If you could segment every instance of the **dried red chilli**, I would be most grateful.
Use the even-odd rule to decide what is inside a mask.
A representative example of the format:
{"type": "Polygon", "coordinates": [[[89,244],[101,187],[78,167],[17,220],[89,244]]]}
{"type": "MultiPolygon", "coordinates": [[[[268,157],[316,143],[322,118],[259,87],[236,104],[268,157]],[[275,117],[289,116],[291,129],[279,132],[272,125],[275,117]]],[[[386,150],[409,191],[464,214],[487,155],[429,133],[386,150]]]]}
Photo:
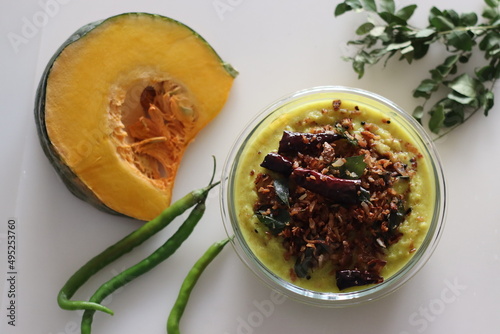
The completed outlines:
{"type": "Polygon", "coordinates": [[[367,271],[362,272],[358,270],[341,270],[336,272],[336,280],[338,288],[341,290],[354,286],[361,286],[363,285],[380,283],[384,280],[382,277],[376,274],[371,273],[367,271]]]}
{"type": "Polygon", "coordinates": [[[323,174],[309,169],[299,167],[294,169],[290,177],[297,185],[321,195],[337,203],[348,204],[356,204],[359,200],[358,192],[360,191],[360,187],[361,181],[359,180],[343,179],[323,174]]]}
{"type": "Polygon", "coordinates": [[[263,161],[260,166],[284,175],[286,176],[290,175],[293,170],[293,163],[288,159],[282,155],[277,153],[271,152],[266,155],[263,161]]]}
{"type": "Polygon", "coordinates": [[[295,154],[299,152],[312,154],[316,153],[321,152],[323,143],[328,142],[333,142],[344,137],[336,133],[329,132],[317,133],[318,134],[310,133],[302,133],[296,132],[284,131],[281,139],[279,143],[278,153],[283,154],[295,154]]]}

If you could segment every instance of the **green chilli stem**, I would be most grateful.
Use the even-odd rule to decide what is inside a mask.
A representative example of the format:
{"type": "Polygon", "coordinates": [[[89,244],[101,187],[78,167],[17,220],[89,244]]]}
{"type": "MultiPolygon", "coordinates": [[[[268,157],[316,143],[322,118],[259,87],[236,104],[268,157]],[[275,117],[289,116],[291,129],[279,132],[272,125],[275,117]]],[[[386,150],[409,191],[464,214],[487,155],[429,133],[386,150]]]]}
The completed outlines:
{"type": "MultiPolygon", "coordinates": [[[[98,304],[105,298],[116,290],[149,271],[168,258],[173,254],[190,235],[203,215],[206,207],[204,201],[197,204],[183,224],[179,228],[166,242],[150,255],[138,263],[122,272],[100,286],[92,296],[89,301],[98,304]]],[[[96,311],[95,309],[86,309],[83,315],[81,326],[81,334],[90,334],[93,317],[96,311]]]]}
{"type": "Polygon", "coordinates": [[[210,246],[194,265],[188,273],[182,284],[177,298],[172,308],[168,318],[166,328],[168,334],[180,334],[180,321],[188,302],[189,298],[194,287],[205,269],[222,250],[227,243],[232,239],[228,238],[221,241],[217,242],[210,246]]]}
{"type": "Polygon", "coordinates": [[[86,281],[100,270],[123,255],[128,253],[134,248],[140,245],[145,241],[168,225],[178,216],[179,216],[194,205],[205,199],[209,191],[220,182],[212,183],[205,187],[191,192],[168,207],[159,215],[102,252],[90,260],[73,274],[61,289],[58,294],[57,301],[60,307],[67,310],[93,310],[105,312],[109,314],[113,314],[112,310],[100,304],[90,301],[78,301],[70,300],[76,292],[86,281]]]}

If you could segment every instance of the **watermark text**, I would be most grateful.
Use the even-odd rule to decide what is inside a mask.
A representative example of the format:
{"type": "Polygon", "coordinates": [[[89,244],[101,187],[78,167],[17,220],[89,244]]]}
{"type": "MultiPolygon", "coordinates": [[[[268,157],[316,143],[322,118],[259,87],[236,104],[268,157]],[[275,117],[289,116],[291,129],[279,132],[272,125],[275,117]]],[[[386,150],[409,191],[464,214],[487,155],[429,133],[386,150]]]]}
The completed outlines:
{"type": "Polygon", "coordinates": [[[23,16],[21,19],[20,28],[16,31],[11,31],[7,33],[7,37],[13,50],[17,54],[20,50],[22,46],[27,44],[39,34],[40,30],[48,24],[51,18],[55,17],[59,13],[61,6],[67,4],[73,0],[39,0],[37,5],[41,8],[30,16],[23,16]]]}

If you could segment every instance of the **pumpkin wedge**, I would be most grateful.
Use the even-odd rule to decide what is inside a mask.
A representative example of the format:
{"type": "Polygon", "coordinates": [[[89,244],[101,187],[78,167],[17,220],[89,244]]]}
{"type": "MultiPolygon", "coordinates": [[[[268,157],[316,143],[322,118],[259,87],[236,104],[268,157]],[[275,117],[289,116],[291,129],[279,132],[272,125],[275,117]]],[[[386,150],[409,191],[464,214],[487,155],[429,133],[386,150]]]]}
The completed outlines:
{"type": "Polygon", "coordinates": [[[172,191],[177,170],[185,149],[199,131],[219,113],[224,105],[237,72],[228,64],[224,62],[203,38],[184,24],[166,17],[145,13],[126,13],[83,26],[64,43],[49,62],[39,84],[35,104],[35,116],[38,134],[44,152],[70,191],[78,197],[107,212],[129,216],[141,220],[151,220],[170,204],[172,191]]]}

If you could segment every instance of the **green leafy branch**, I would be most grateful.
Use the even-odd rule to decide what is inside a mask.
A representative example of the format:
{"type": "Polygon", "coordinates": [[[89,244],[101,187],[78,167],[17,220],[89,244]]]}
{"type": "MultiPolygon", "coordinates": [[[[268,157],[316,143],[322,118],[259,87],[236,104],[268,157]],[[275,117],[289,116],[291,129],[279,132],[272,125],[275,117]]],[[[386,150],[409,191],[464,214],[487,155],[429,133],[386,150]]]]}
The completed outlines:
{"type": "Polygon", "coordinates": [[[422,81],[413,92],[414,98],[422,98],[423,102],[414,109],[413,116],[421,123],[426,111],[430,114],[428,125],[431,131],[442,136],[466,121],[479,110],[483,110],[486,117],[493,106],[494,98],[493,88],[500,75],[500,0],[485,0],[486,6],[481,16],[484,22],[479,23],[478,15],[473,12],[459,14],[453,10],[440,10],[435,7],[431,8],[428,18],[429,25],[421,30],[408,24],[417,7],[414,3],[397,10],[394,0],[346,0],[336,6],[335,11],[336,17],[350,11],[363,12],[368,13],[367,20],[355,30],[360,39],[348,41],[348,44],[359,46],[356,55],[344,58],[352,63],[353,69],[361,79],[365,73],[365,67],[383,61],[385,66],[391,57],[398,55],[400,60],[406,60],[409,64],[424,57],[433,43],[443,44],[446,51],[441,64],[430,70],[430,76],[422,81]],[[461,65],[469,62],[475,49],[483,54],[485,62],[471,73],[465,72],[461,65]],[[428,108],[427,104],[438,90],[445,96],[428,108]]]}

